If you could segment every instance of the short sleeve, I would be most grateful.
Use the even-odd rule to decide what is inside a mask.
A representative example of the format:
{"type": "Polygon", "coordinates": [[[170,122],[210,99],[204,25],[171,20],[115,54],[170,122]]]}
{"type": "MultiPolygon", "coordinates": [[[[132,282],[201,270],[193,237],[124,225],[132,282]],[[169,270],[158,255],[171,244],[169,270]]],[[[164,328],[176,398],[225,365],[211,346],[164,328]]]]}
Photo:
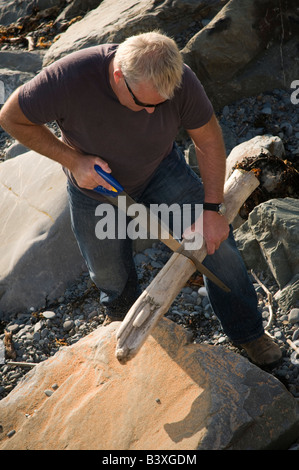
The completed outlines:
{"type": "Polygon", "coordinates": [[[43,124],[57,120],[63,120],[64,108],[67,98],[67,94],[65,88],[65,82],[61,76],[59,78],[59,68],[50,66],[44,69],[35,77],[20,87],[19,94],[19,104],[22,111],[29,120],[35,124],[43,124]]]}
{"type": "Polygon", "coordinates": [[[196,129],[206,124],[211,118],[214,112],[212,104],[207,95],[200,81],[192,70],[185,64],[182,85],[180,92],[180,108],[181,124],[184,129],[196,129]]]}

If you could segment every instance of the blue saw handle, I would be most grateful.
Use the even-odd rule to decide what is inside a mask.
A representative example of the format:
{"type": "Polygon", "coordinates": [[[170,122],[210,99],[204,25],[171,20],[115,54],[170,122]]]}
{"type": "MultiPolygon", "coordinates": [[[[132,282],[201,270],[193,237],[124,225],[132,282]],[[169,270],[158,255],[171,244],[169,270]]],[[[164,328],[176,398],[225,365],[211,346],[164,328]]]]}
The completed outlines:
{"type": "Polygon", "coordinates": [[[120,184],[111,174],[104,171],[100,166],[96,165],[95,164],[94,168],[97,173],[106,181],[113,187],[113,190],[109,190],[100,185],[93,189],[96,191],[100,193],[114,197],[118,196],[124,189],[120,184]]]}

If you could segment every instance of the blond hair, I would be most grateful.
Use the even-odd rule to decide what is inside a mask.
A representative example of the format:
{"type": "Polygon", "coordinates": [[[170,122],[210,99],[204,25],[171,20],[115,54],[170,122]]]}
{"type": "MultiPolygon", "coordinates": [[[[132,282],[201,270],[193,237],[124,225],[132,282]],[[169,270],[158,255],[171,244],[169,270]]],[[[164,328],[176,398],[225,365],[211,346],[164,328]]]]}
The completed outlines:
{"type": "Polygon", "coordinates": [[[166,99],[172,98],[175,90],[181,83],[183,67],[183,60],[175,41],[163,34],[157,31],[143,33],[127,38],[123,43],[119,45],[115,56],[115,60],[117,64],[121,69],[124,76],[130,84],[137,84],[143,81],[150,82],[161,96],[166,99]]]}

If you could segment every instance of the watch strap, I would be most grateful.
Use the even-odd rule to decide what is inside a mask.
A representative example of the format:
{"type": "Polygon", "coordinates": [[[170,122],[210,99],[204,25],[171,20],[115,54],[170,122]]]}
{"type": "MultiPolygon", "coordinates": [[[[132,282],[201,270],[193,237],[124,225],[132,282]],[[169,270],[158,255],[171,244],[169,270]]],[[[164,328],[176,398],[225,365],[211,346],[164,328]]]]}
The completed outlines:
{"type": "Polygon", "coordinates": [[[218,212],[220,207],[221,203],[203,203],[203,209],[205,210],[209,210],[218,212]]]}

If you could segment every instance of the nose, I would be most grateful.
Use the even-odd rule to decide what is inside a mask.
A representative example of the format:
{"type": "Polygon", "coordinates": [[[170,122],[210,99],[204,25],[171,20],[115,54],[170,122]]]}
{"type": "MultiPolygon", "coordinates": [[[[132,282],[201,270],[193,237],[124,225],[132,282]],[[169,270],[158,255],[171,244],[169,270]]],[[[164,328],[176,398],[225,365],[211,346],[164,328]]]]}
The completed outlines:
{"type": "Polygon", "coordinates": [[[154,107],[148,107],[150,108],[145,107],[144,109],[145,109],[147,113],[151,114],[154,113],[155,109],[154,107]]]}

